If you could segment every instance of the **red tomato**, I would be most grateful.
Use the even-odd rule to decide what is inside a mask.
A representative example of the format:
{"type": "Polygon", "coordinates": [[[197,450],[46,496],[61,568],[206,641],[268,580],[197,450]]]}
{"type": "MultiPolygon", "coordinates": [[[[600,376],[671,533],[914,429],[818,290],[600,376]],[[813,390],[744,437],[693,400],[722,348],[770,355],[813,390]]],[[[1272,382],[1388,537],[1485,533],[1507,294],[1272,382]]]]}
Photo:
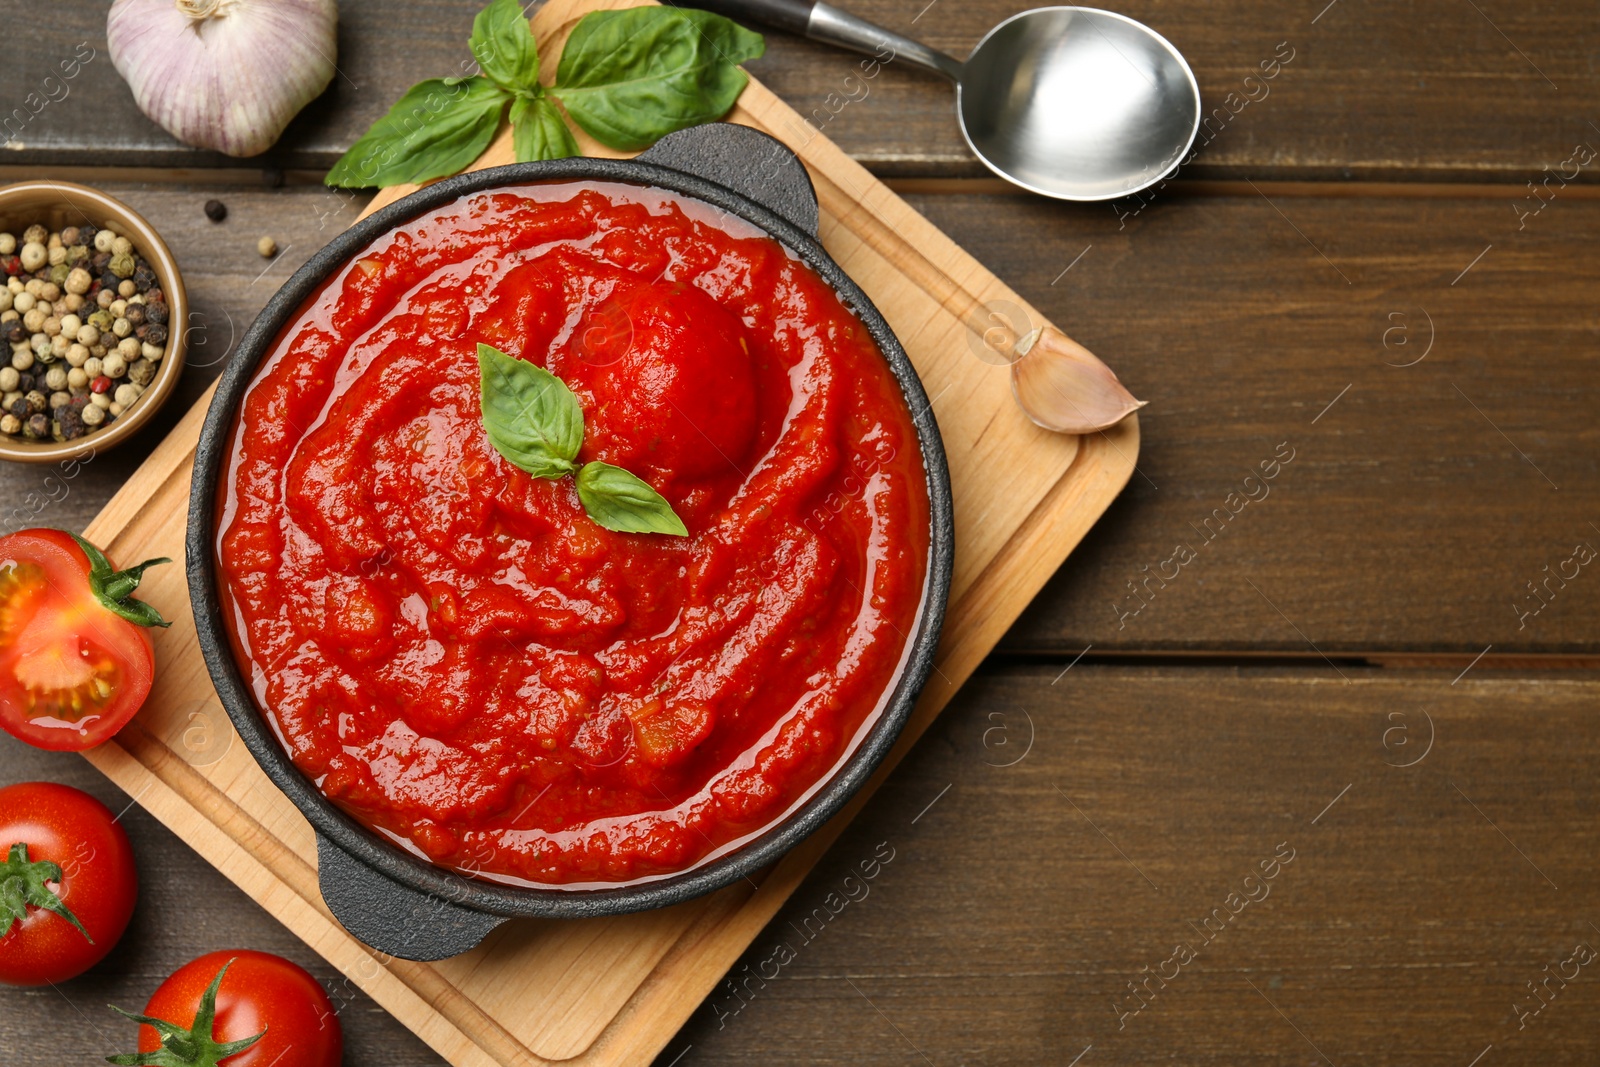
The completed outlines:
{"type": "Polygon", "coordinates": [[[100,550],[56,529],[31,529],[0,538],[0,727],[37,748],[81,751],[111,738],[139,709],[150,690],[155,659],[147,627],[168,625],[151,606],[130,598],[146,567],[168,560],[152,560],[125,571],[114,571],[100,550]]]}
{"type": "MultiPolygon", "coordinates": [[[[209,1031],[168,1040],[170,1045],[186,1042],[196,1051],[209,1042],[220,1047],[260,1037],[237,1053],[219,1058],[226,1067],[338,1067],[342,1057],[342,1031],[335,1010],[319,982],[296,964],[272,954],[247,950],[227,950],[203,955],[173,973],[157,990],[146,1007],[144,1016],[188,1029],[205,1030],[195,1022],[202,1015],[209,988],[220,974],[222,979],[214,994],[214,1023],[209,1031]]],[[[161,1036],[153,1026],[140,1026],[139,1052],[152,1053],[162,1050],[161,1036]]]]}
{"type": "Polygon", "coordinates": [[[72,979],[102,959],[120,939],[132,914],[137,895],[137,872],[127,835],[102,803],[80,790],[53,783],[27,783],[0,788],[0,924],[0,982],[16,985],[40,985],[72,979]],[[14,884],[25,902],[20,920],[8,903],[14,884]],[[81,929],[61,912],[74,916],[81,929]]]}

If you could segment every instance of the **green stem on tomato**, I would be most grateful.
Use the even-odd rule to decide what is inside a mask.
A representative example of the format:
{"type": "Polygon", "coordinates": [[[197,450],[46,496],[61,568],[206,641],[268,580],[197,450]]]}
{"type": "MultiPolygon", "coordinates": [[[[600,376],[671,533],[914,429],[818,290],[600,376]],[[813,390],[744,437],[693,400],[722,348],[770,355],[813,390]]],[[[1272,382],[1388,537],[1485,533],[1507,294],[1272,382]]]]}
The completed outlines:
{"type": "Polygon", "coordinates": [[[158,610],[147,603],[132,599],[132,593],[140,586],[146,568],[172,562],[170,558],[163,557],[148,560],[121,571],[114,570],[106,556],[98,547],[75,533],[67,531],[84,552],[90,563],[89,583],[92,592],[103,606],[125,620],[144,627],[169,627],[171,623],[163,619],[158,610]]]}
{"type": "Polygon", "coordinates": [[[13,925],[26,919],[28,907],[41,908],[69,921],[93,945],[93,939],[76,916],[49,886],[52,881],[59,885],[64,877],[61,867],[52,861],[30,861],[26,842],[16,842],[11,846],[7,860],[0,868],[0,937],[10,931],[13,925]]]}
{"type": "Polygon", "coordinates": [[[193,1024],[187,1030],[168,1021],[132,1013],[112,1005],[112,1010],[130,1020],[154,1028],[160,1037],[161,1048],[153,1052],[106,1056],[107,1062],[123,1067],[217,1067],[220,1061],[248,1049],[265,1036],[267,1029],[251,1037],[224,1043],[215,1041],[214,1026],[217,994],[223,977],[234,961],[230,959],[219,971],[202,996],[193,1024]]]}

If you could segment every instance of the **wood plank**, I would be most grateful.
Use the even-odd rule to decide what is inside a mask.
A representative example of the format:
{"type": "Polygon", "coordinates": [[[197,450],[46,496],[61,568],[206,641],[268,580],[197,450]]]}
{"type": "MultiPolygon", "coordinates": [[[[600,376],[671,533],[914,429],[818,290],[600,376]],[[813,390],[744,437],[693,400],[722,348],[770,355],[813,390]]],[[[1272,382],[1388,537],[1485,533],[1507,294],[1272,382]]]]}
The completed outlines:
{"type": "Polygon", "coordinates": [[[915,206],[1005,277],[1032,303],[1110,363],[1148,407],[1141,412],[1146,444],[1131,487],[999,647],[1010,652],[1146,651],[1458,652],[1461,667],[1492,643],[1494,652],[1593,653],[1600,649],[1600,576],[1570,560],[1578,544],[1600,551],[1600,517],[1593,508],[1600,472],[1594,420],[1600,389],[1592,358],[1600,264],[1585,251],[1600,235],[1600,202],[1558,196],[1519,230],[1508,199],[1269,198],[1246,196],[1160,197],[1124,223],[1020,197],[912,196],[915,206]],[[1246,477],[1285,442],[1295,456],[1254,505],[1242,503],[1246,477]],[[1181,544],[1197,556],[1188,566],[1166,565],[1181,544]]]}
{"type": "MultiPolygon", "coordinates": [[[[1600,234],[1600,201],[1563,194],[1518,232],[1507,188],[1480,190],[1473,198],[1307,195],[1308,187],[1262,186],[1272,204],[1239,184],[1214,195],[1161,197],[1119,230],[1116,218],[1013,195],[912,194],[911,203],[1046,314],[1107,359],[1143,399],[1143,472],[1000,647],[1011,652],[1143,651],[1268,653],[1329,654],[1451,653],[1458,669],[1491,643],[1498,655],[1600,653],[1600,606],[1587,569],[1521,629],[1513,603],[1532,609],[1525,584],[1560,564],[1580,539],[1600,545],[1594,529],[1596,379],[1591,358],[1599,267],[1587,250],[1600,234]],[[1120,629],[1110,602],[1129,595],[1125,582],[1159,566],[1283,440],[1299,450],[1267,500],[1246,509],[1200,560],[1120,629]],[[1390,367],[1424,351],[1427,311],[1435,323],[1436,348],[1416,367],[1390,367]],[[1292,227],[1297,226],[1353,280],[1349,287],[1292,227]],[[1514,450],[1519,447],[1562,488],[1554,492],[1514,450]],[[1311,421],[1348,384],[1353,388],[1313,425],[1311,421]],[[1460,272],[1490,243],[1495,246],[1452,286],[1460,272]],[[1290,616],[1291,626],[1248,582],[1290,616]]],[[[112,185],[108,188],[148,214],[177,250],[209,345],[221,352],[286,274],[360,207],[319,188],[249,189],[112,185]],[[287,251],[262,279],[254,239],[270,232],[287,251]],[[216,193],[233,205],[228,223],[214,227],[200,209],[216,193]]],[[[125,451],[99,458],[63,487],[32,467],[0,467],[0,530],[38,521],[82,529],[158,437],[152,432],[125,451]]],[[[167,430],[216,369],[192,370],[159,431],[167,430]]]]}
{"type": "Polygon", "coordinates": [[[991,671],[973,681],[655,1063],[1467,1066],[1593,1063],[1600,989],[1589,966],[1521,1031],[1512,1008],[1581,941],[1600,950],[1595,819],[1600,742],[1592,728],[1600,675],[1081,667],[991,671]],[[1284,842],[1295,854],[1259,900],[1196,932],[1284,842]],[[1127,985],[1163,968],[1182,942],[1197,951],[1140,1013],[1127,985]],[[895,857],[869,881],[860,867],[882,848],[895,857]],[[1435,748],[1413,768],[1433,718],[1435,748]]]}
{"type": "MultiPolygon", "coordinates": [[[[1164,33],[1189,57],[1208,109],[1222,109],[1190,171],[1197,176],[1365,177],[1523,180],[1565,159],[1576,142],[1600,143],[1583,107],[1600,92],[1600,73],[1589,60],[1600,43],[1600,28],[1582,3],[1519,8],[1502,0],[1467,6],[1452,0],[1414,0],[1402,9],[1339,2],[1289,9],[1260,0],[1228,6],[1132,0],[1118,9],[1164,33]],[[1270,82],[1243,81],[1281,51],[1292,60],[1270,82]]],[[[951,89],[937,78],[892,66],[864,82],[854,57],[772,33],[768,55],[751,66],[754,73],[850,153],[882,175],[983,174],[954,127],[951,89]]],[[[104,7],[69,3],[30,23],[20,60],[0,68],[0,99],[9,109],[44,100],[44,80],[83,43],[97,52],[60,99],[38,109],[10,144],[12,163],[220,166],[231,161],[181,146],[140,115],[105,51],[104,7]]],[[[329,92],[295,122],[275,151],[246,165],[324,170],[416,79],[457,73],[476,4],[443,7],[427,0],[346,0],[341,4],[340,71],[329,92]]],[[[991,25],[1029,5],[1018,0],[973,0],[939,3],[856,0],[849,9],[962,56],[991,25]]]]}
{"type": "MultiPolygon", "coordinates": [[[[1079,665],[1057,682],[1059,667],[987,670],[974,678],[730,971],[744,999],[722,984],[662,1052],[657,1065],[774,1063],[1064,1064],[1091,1042],[1082,1064],[1322,1064],[1295,1026],[1334,1062],[1390,1067],[1463,1067],[1491,1043],[1482,1065],[1591,1063],[1600,995],[1589,967],[1521,1031],[1512,1007],[1582,939],[1600,949],[1596,809],[1600,799],[1600,743],[1593,729],[1599,673],[1474,671],[1452,687],[1455,671],[1350,671],[1350,685],[1329,669],[1130,668],[1079,665]],[[1202,919],[1283,841],[1297,851],[1262,901],[1248,905],[1120,1032],[1110,1004],[1145,967],[1157,967],[1202,919]],[[783,942],[796,954],[772,979],[758,976],[783,942]],[[870,881],[860,871],[883,841],[894,854],[870,881]],[[1410,769],[1427,738],[1427,712],[1436,730],[1435,748],[1410,769]]],[[[136,806],[124,817],[144,865],[143,902],[128,940],[90,976],[41,993],[0,987],[0,1043],[14,1067],[55,1067],[121,1048],[130,1032],[102,1004],[139,1005],[169,969],[206,950],[251,946],[290,955],[340,992],[350,1067],[443,1063],[136,806]],[[62,995],[84,1015],[62,1028],[62,995]]],[[[0,782],[51,777],[91,790],[119,810],[126,801],[74,757],[40,753],[0,736],[0,782]]]]}

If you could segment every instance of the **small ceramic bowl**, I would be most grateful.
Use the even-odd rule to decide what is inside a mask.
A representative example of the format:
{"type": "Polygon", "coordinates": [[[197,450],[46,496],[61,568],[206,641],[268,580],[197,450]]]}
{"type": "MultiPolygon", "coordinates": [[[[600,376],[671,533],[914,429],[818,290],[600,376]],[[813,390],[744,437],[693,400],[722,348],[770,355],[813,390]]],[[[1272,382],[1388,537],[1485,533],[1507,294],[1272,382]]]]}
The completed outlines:
{"type": "MultiPolygon", "coordinates": [[[[175,258],[152,226],[140,215],[117,200],[91,188],[67,182],[37,180],[0,187],[0,231],[19,236],[29,225],[42,224],[54,231],[86,222],[128,238],[154,271],[170,311],[167,350],[152,381],[138,400],[110,425],[70,441],[36,441],[0,434],[0,459],[36,463],[53,462],[94,452],[98,454],[134,435],[171,396],[181,376],[186,354],[185,324],[188,320],[187,298],[175,258]]],[[[0,350],[0,366],[10,365],[8,351],[0,350]]]]}

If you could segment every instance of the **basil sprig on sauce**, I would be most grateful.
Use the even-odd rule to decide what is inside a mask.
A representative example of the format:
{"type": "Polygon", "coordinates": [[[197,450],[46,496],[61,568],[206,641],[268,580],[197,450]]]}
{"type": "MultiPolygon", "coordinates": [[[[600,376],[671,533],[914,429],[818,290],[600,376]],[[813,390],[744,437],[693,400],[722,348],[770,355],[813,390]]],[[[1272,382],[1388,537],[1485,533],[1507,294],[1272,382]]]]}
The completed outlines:
{"type": "Polygon", "coordinates": [[[324,181],[332,187],[361,188],[424,181],[461,171],[474,162],[494,139],[508,104],[517,161],[565,158],[581,153],[561,111],[602,144],[623,151],[643,149],[670,132],[723,117],[749,80],[738,65],[763,55],[764,38],[722,17],[705,11],[655,6],[592,12],[579,21],[565,45],[552,86],[541,83],[535,41],[519,0],[494,0],[476,16],[469,44],[480,73],[474,76],[430,79],[413,86],[332,168],[324,181]]]}
{"type": "Polygon", "coordinates": [[[606,529],[627,533],[656,533],[687,537],[687,529],[666,500],[644,481],[620,467],[595,460],[579,467],[575,462],[583,442],[584,422],[580,402],[561,379],[539,366],[510,356],[482,342],[477,346],[483,423],[491,444],[507,461],[535,477],[553,479],[575,472],[578,496],[590,518],[606,529]]]}

